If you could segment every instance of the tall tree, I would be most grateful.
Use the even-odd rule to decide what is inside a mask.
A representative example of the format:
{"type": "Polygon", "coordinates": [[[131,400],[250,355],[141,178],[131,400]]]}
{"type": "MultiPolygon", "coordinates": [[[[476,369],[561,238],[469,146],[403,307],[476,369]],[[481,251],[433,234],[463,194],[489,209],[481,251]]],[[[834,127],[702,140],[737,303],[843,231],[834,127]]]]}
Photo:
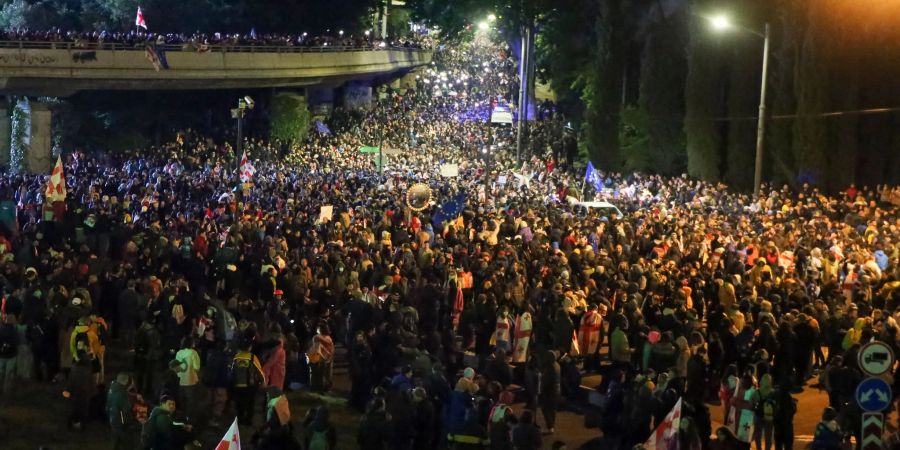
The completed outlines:
{"type": "MultiPolygon", "coordinates": [[[[729,46],[729,75],[727,109],[729,114],[726,154],[725,182],[738,188],[745,189],[752,187],[756,148],[757,121],[744,119],[758,116],[761,57],[762,43],[760,39],[751,32],[733,32],[719,37],[729,46]]],[[[759,1],[743,0],[734,0],[731,4],[731,10],[749,30],[754,31],[759,23],[759,1]]]]}
{"type": "Polygon", "coordinates": [[[828,95],[829,76],[824,32],[823,33],[819,7],[816,0],[810,0],[807,4],[808,24],[806,28],[800,55],[794,89],[797,97],[797,117],[794,123],[793,142],[794,155],[798,165],[801,180],[805,182],[821,183],[827,173],[827,160],[826,156],[827,136],[826,122],[822,120],[821,114],[825,112],[829,102],[828,95]]]}
{"type": "Polygon", "coordinates": [[[623,7],[624,0],[610,0],[602,3],[596,26],[596,52],[593,66],[587,80],[584,98],[587,108],[583,126],[591,160],[598,164],[605,170],[621,170],[624,162],[619,141],[619,123],[621,106],[624,51],[624,27],[625,19],[623,7]]]}
{"type": "MultiPolygon", "coordinates": [[[[688,46],[688,69],[685,95],[686,101],[685,133],[686,137],[689,175],[708,181],[719,181],[721,177],[723,134],[723,122],[715,119],[724,114],[725,94],[723,63],[719,42],[709,36],[709,26],[706,19],[691,15],[690,40],[688,46]]],[[[692,4],[693,10],[700,11],[708,10],[709,1],[695,0],[692,4]]]]}
{"type": "MultiPolygon", "coordinates": [[[[794,77],[799,58],[800,44],[805,24],[802,18],[802,0],[790,0],[775,2],[775,15],[772,27],[771,79],[770,84],[771,100],[770,107],[771,115],[792,115],[796,110],[796,98],[794,94],[794,77]]],[[[792,152],[793,120],[769,120],[767,128],[766,143],[766,167],[772,168],[764,173],[764,179],[779,183],[794,183],[796,176],[796,163],[792,152]]]]}
{"type": "Polygon", "coordinates": [[[687,72],[687,56],[683,50],[687,40],[687,30],[684,9],[679,9],[668,14],[660,2],[650,18],[644,43],[641,62],[640,77],[639,107],[646,119],[648,146],[652,163],[650,170],[663,174],[672,175],[682,172],[686,166],[686,154],[684,148],[683,120],[685,111],[684,91],[672,86],[684,86],[687,72]]]}

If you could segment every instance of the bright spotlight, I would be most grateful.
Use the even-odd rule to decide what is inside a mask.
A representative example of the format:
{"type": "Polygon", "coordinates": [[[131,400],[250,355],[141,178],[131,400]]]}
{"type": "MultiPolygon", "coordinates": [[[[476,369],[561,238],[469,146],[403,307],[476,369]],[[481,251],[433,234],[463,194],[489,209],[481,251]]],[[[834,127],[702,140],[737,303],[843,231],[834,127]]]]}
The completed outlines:
{"type": "Polygon", "coordinates": [[[494,14],[489,14],[487,18],[488,21],[490,22],[494,22],[497,20],[497,16],[494,14]]]}
{"type": "Polygon", "coordinates": [[[485,21],[483,21],[478,23],[478,29],[482,31],[484,31],[488,30],[489,26],[487,22],[485,21]]]}
{"type": "Polygon", "coordinates": [[[710,18],[710,22],[712,26],[715,30],[722,31],[729,29],[733,26],[732,25],[728,17],[724,15],[719,15],[710,18]]]}

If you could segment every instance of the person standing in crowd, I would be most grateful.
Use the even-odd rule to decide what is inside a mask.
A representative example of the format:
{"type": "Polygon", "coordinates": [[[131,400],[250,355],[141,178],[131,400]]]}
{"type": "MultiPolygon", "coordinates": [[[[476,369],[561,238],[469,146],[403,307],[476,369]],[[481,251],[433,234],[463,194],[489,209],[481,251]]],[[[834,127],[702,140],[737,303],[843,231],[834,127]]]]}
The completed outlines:
{"type": "Polygon", "coordinates": [[[16,361],[19,345],[19,337],[14,325],[14,316],[10,315],[0,318],[0,387],[3,399],[7,398],[13,385],[16,371],[16,361]]]}
{"type": "Polygon", "coordinates": [[[174,397],[163,395],[160,399],[159,405],[153,409],[142,431],[142,445],[148,450],[173,450],[182,449],[192,441],[192,424],[180,422],[175,420],[176,402],[174,397]]]}
{"type": "Polygon", "coordinates": [[[313,337],[307,353],[307,358],[309,362],[310,372],[310,387],[314,392],[323,393],[328,391],[331,387],[331,379],[333,363],[334,349],[334,344],[330,335],[330,330],[327,325],[323,324],[318,327],[317,334],[313,337]]]}
{"type": "Polygon", "coordinates": [[[118,330],[119,337],[129,350],[134,350],[134,343],[136,330],[140,323],[140,319],[141,309],[144,303],[142,296],[136,291],[136,283],[134,279],[129,279],[126,285],[126,289],[121,292],[117,300],[117,313],[115,325],[118,330]]]}
{"type": "Polygon", "coordinates": [[[113,450],[127,450],[135,447],[133,432],[136,424],[133,411],[133,406],[128,392],[131,385],[131,378],[129,374],[125,373],[120,373],[110,385],[106,400],[106,413],[111,427],[112,435],[112,444],[113,450]]]}
{"type": "Polygon", "coordinates": [[[89,412],[90,400],[96,394],[97,384],[92,361],[83,348],[79,348],[74,354],[75,361],[67,381],[67,387],[63,394],[69,400],[70,410],[67,425],[70,430],[83,431],[90,417],[89,412]]]}
{"type": "Polygon", "coordinates": [[[364,450],[386,450],[389,441],[391,437],[392,426],[391,425],[392,417],[387,413],[384,399],[376,396],[370,404],[368,410],[361,420],[356,441],[359,449],[364,450]]]}
{"type": "Polygon", "coordinates": [[[138,390],[145,395],[149,395],[155,391],[156,377],[157,372],[162,366],[162,361],[161,336],[154,324],[149,318],[145,318],[136,334],[135,341],[135,353],[134,357],[135,381],[138,390]]]}
{"type": "Polygon", "coordinates": [[[253,345],[247,341],[233,357],[229,371],[231,380],[231,397],[234,401],[239,423],[249,426],[253,425],[255,399],[259,387],[264,386],[266,382],[264,372],[258,359],[251,351],[253,345]]]}
{"type": "Polygon", "coordinates": [[[175,359],[179,364],[178,370],[179,384],[178,394],[184,413],[189,417],[195,417],[198,410],[201,395],[200,376],[201,365],[199,353],[195,350],[196,344],[194,337],[187,337],[182,340],[182,348],[175,354],[175,359]]]}
{"type": "Polygon", "coordinates": [[[538,450],[542,448],[543,442],[540,427],[535,424],[534,415],[533,411],[529,410],[524,410],[518,420],[518,422],[512,430],[511,437],[512,445],[515,450],[538,450]]]}
{"type": "MultiPolygon", "coordinates": [[[[274,386],[268,386],[266,390],[265,424],[254,439],[258,441],[256,448],[263,449],[279,449],[292,450],[300,448],[299,443],[294,439],[291,421],[291,414],[288,400],[281,390],[274,386]]],[[[307,443],[306,449],[310,449],[307,443]]]]}
{"type": "Polygon", "coordinates": [[[324,406],[320,406],[310,410],[308,417],[304,424],[304,448],[307,450],[332,450],[337,449],[337,433],[336,429],[329,419],[329,414],[328,409],[324,406]]]}
{"type": "Polygon", "coordinates": [[[286,354],[284,346],[284,338],[279,334],[274,337],[276,344],[274,348],[270,350],[263,367],[264,374],[269,386],[277,387],[280,391],[284,389],[284,382],[286,374],[286,354]]]}

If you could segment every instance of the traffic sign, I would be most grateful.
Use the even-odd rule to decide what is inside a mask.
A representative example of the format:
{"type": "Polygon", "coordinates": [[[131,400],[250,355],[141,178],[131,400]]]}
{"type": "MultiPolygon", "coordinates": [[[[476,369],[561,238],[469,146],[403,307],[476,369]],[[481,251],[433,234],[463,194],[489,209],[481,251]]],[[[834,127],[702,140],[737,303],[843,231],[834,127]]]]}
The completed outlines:
{"type": "Polygon", "coordinates": [[[859,384],[856,391],[856,398],[857,402],[864,412],[880,412],[887,408],[890,404],[892,397],[892,392],[890,387],[887,382],[879,378],[872,377],[866,379],[859,384]]]}
{"type": "Polygon", "coordinates": [[[873,341],[861,347],[858,353],[858,363],[860,368],[867,374],[871,376],[878,376],[884,374],[893,366],[894,360],[894,354],[891,348],[885,343],[878,341],[873,341]]]}
{"type": "Polygon", "coordinates": [[[884,418],[882,413],[863,413],[862,418],[862,428],[861,437],[862,443],[861,450],[881,450],[883,443],[882,439],[884,423],[884,418]]]}

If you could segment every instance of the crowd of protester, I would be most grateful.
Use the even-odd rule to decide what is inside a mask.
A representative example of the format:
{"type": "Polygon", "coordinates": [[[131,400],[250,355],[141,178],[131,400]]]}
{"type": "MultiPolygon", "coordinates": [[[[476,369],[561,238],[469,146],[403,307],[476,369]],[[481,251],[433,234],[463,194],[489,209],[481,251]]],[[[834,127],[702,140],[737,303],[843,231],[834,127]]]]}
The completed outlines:
{"type": "Polygon", "coordinates": [[[214,46],[219,48],[264,46],[269,47],[350,47],[362,49],[397,48],[430,48],[433,44],[433,40],[430,36],[413,34],[394,38],[378,38],[365,31],[357,34],[346,33],[342,30],[334,30],[325,35],[311,35],[307,33],[285,34],[258,33],[254,30],[247,33],[195,33],[191,34],[152,32],[140,29],[124,32],[95,31],[91,32],[68,31],[59,29],[43,31],[21,29],[0,31],[0,41],[21,42],[69,42],[80,48],[98,48],[105,44],[119,44],[143,49],[148,44],[169,46],[170,49],[195,50],[204,50],[214,46]]]}
{"type": "Polygon", "coordinates": [[[247,145],[256,170],[249,182],[239,180],[232,149],[189,131],[165,147],[121,155],[66,154],[67,210],[41,208],[46,176],[0,176],[3,324],[0,328],[0,381],[5,396],[23,379],[66,381],[69,427],[77,431],[90,421],[90,400],[107,385],[106,414],[115,448],[179,449],[196,438],[197,427],[223,428],[235,414],[257,448],[335,449],[339,429],[325,404],[310,408],[302,422],[294,420],[285,391],[330,392],[336,360],[347,364],[350,381],[349,404],[362,413],[354,446],[361,449],[516,449],[565,448],[564,438],[555,433],[557,412],[563,405],[584,412],[603,448],[628,449],[643,443],[681,399],[680,445],[687,449],[791,449],[794,439],[795,395],[816,375],[830,403],[815,431],[814,449],[838,449],[859,431],[859,411],[851,397],[861,374],[855,355],[860,345],[877,338],[897,349],[899,218],[872,190],[852,188],[834,197],[807,185],[797,189],[766,187],[758,198],[685,177],[603,174],[599,191],[558,157],[564,139],[563,120],[548,108],[531,127],[527,163],[516,169],[513,133],[486,122],[492,106],[515,93],[515,68],[502,47],[480,41],[440,52],[412,90],[390,93],[365,112],[338,111],[306,142],[284,153],[259,140],[247,145]],[[623,216],[568,207],[567,197],[613,198],[623,216]],[[414,182],[429,185],[433,201],[420,211],[405,200],[414,182]],[[358,149],[381,142],[401,151],[378,169],[374,156],[358,149]],[[111,361],[108,346],[127,348],[127,361],[111,361]],[[459,177],[441,176],[444,163],[458,163],[459,177]],[[601,373],[600,385],[582,387],[584,374],[601,373]],[[724,417],[710,417],[709,403],[722,404],[724,417]]]}

